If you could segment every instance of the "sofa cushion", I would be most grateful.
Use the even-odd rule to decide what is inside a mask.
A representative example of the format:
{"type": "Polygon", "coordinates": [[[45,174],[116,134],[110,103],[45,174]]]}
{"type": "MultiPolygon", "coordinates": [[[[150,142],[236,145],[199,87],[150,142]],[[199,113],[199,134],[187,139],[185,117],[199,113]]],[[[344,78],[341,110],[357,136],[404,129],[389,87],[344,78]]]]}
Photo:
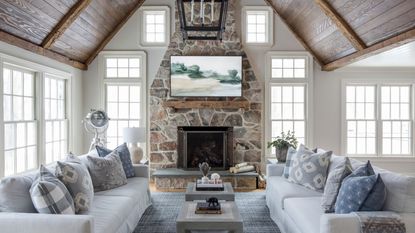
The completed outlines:
{"type": "Polygon", "coordinates": [[[128,179],[128,184],[113,189],[97,192],[96,191],[95,196],[122,196],[129,197],[135,200],[137,200],[143,196],[136,194],[140,191],[138,190],[148,190],[148,178],[136,177],[128,179]]]}
{"type": "MultiPolygon", "coordinates": [[[[274,197],[277,202],[279,202],[282,209],[285,209],[284,204],[284,200],[288,198],[301,197],[321,197],[322,193],[317,191],[311,190],[300,185],[291,183],[287,181],[288,180],[284,178],[279,176],[272,176],[267,178],[267,188],[272,186],[273,199],[274,197]]],[[[321,209],[320,206],[319,209],[321,209]]]]}
{"type": "Polygon", "coordinates": [[[34,179],[32,176],[20,175],[22,176],[14,176],[8,177],[1,179],[0,184],[0,212],[12,212],[33,213],[37,212],[32,202],[29,191],[34,179]]]}
{"type": "Polygon", "coordinates": [[[94,194],[94,190],[90,174],[87,167],[82,164],[80,159],[76,156],[72,154],[69,154],[65,161],[57,161],[56,173],[57,177],[64,183],[72,197],[74,201],[75,205],[75,210],[77,214],[82,211],[86,211],[89,209],[93,199],[94,194]]]}
{"type": "Polygon", "coordinates": [[[387,193],[385,203],[382,210],[394,211],[398,212],[415,213],[415,177],[402,175],[396,173],[388,172],[381,172],[380,174],[384,183],[386,187],[387,193]]]}
{"type": "Polygon", "coordinates": [[[320,207],[320,203],[321,201],[319,197],[304,197],[302,198],[289,198],[285,199],[284,203],[285,209],[286,214],[295,222],[297,227],[304,233],[320,233],[320,216],[322,215],[322,211],[320,207]]]}
{"type": "Polygon", "coordinates": [[[64,184],[47,169],[42,165],[39,170],[40,174],[38,179],[34,181],[31,187],[30,192],[31,198],[36,209],[39,213],[50,214],[75,214],[75,209],[73,200],[70,194],[64,184]]]}
{"type": "Polygon", "coordinates": [[[100,195],[94,197],[94,200],[91,207],[89,211],[83,213],[94,217],[94,226],[95,232],[104,233],[111,233],[118,232],[118,230],[129,215],[136,204],[133,199],[128,197],[118,196],[98,196],[100,195]]]}
{"type": "Polygon", "coordinates": [[[328,175],[328,176],[324,190],[321,205],[325,213],[329,213],[334,212],[334,208],[338,193],[340,189],[342,181],[345,178],[352,173],[352,169],[349,158],[345,156],[342,163],[338,163],[337,167],[334,168],[328,175]]]}
{"type": "Polygon", "coordinates": [[[292,169],[291,167],[288,181],[295,183],[300,184],[310,189],[315,190],[323,190],[327,177],[328,167],[330,163],[331,151],[320,153],[314,153],[314,151],[302,149],[305,146],[301,145],[297,153],[292,160],[292,169]]]}
{"type": "Polygon", "coordinates": [[[123,170],[121,161],[115,150],[108,155],[102,158],[101,157],[87,156],[88,162],[88,167],[92,180],[95,192],[106,190],[118,187],[123,185],[127,183],[127,179],[123,170]]]}
{"type": "MultiPolygon", "coordinates": [[[[123,169],[127,178],[134,177],[135,175],[130,153],[126,143],[123,143],[113,150],[117,151],[119,156],[122,163],[123,169]]],[[[99,157],[104,157],[112,152],[113,151],[109,149],[104,147],[96,146],[96,150],[98,153],[99,157]]]]}

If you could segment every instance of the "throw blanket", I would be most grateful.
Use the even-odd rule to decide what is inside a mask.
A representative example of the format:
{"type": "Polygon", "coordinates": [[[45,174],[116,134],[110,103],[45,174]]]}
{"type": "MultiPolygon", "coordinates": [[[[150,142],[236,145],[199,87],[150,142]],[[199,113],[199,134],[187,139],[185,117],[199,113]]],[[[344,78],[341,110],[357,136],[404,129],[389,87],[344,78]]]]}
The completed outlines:
{"type": "Polygon", "coordinates": [[[361,228],[361,233],[406,233],[405,225],[402,221],[400,215],[394,212],[384,211],[378,211],[374,212],[353,212],[358,218],[360,222],[361,228]]]}

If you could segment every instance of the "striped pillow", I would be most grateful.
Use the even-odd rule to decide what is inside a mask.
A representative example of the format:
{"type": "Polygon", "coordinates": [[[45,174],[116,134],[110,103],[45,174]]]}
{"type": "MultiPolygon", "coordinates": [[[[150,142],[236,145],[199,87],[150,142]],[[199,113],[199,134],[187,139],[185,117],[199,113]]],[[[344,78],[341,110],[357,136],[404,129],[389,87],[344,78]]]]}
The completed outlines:
{"type": "Polygon", "coordinates": [[[33,182],[30,191],[31,198],[34,206],[39,213],[48,214],[75,214],[74,202],[70,194],[64,184],[47,169],[41,164],[39,178],[33,182]]]}

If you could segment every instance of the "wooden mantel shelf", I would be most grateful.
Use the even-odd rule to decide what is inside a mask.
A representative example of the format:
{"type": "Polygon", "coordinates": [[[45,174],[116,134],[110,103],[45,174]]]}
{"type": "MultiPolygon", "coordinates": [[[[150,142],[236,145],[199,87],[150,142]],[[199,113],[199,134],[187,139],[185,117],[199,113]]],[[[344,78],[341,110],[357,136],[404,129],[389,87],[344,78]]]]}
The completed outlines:
{"type": "Polygon", "coordinates": [[[167,107],[177,109],[192,108],[196,109],[205,108],[215,108],[234,109],[238,109],[242,108],[245,109],[249,109],[250,105],[248,101],[165,101],[167,102],[163,102],[163,107],[167,107]]]}

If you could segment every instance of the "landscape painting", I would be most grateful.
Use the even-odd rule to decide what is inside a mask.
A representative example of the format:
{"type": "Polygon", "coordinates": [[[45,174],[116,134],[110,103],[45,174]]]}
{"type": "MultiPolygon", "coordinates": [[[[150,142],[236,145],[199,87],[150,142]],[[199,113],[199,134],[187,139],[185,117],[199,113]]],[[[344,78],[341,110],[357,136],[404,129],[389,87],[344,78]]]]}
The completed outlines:
{"type": "Polygon", "coordinates": [[[242,94],[242,56],[171,56],[171,97],[240,97],[242,94]]]}

